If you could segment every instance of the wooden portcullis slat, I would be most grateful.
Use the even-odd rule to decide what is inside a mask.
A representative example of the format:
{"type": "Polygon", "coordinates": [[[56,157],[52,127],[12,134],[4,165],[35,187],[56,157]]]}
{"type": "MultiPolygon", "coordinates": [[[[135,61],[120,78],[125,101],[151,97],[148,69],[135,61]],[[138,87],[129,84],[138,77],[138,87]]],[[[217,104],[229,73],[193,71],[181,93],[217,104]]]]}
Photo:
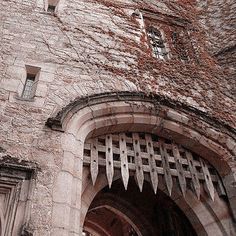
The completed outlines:
{"type": "Polygon", "coordinates": [[[173,148],[173,152],[175,160],[178,177],[178,179],[181,191],[184,197],[185,197],[186,191],[186,180],[185,175],[181,161],[181,159],[178,147],[176,144],[173,144],[172,147],[173,148]]]}
{"type": "Polygon", "coordinates": [[[169,161],[168,154],[166,150],[165,144],[163,140],[160,140],[159,143],[160,147],[160,151],[161,155],[163,168],[164,172],[164,176],[168,192],[171,197],[171,195],[173,185],[173,181],[171,175],[169,161]]]}
{"type": "Polygon", "coordinates": [[[202,169],[205,179],[206,188],[208,193],[212,200],[214,200],[214,187],[211,177],[209,170],[204,160],[200,159],[200,164],[201,162],[202,169]]]}
{"type": "Polygon", "coordinates": [[[154,151],[152,138],[150,134],[146,134],[145,136],[146,142],[147,151],[149,156],[148,156],[150,171],[150,176],[154,192],[156,193],[157,192],[158,182],[158,175],[156,165],[154,154],[154,151]]]}
{"type": "Polygon", "coordinates": [[[201,192],[200,183],[198,177],[198,175],[195,165],[193,158],[192,153],[188,151],[186,151],[186,156],[188,161],[189,167],[192,177],[193,188],[194,188],[196,194],[198,199],[200,199],[200,190],[201,192]]]}
{"type": "Polygon", "coordinates": [[[106,135],[106,171],[108,182],[109,188],[111,188],[112,183],[114,174],[113,159],[112,142],[112,135],[106,135]]]}
{"type": "Polygon", "coordinates": [[[120,155],[121,169],[121,173],[124,186],[126,190],[127,190],[129,178],[129,170],[127,154],[126,137],[127,136],[123,133],[122,132],[119,136],[120,155]]]}
{"type": "Polygon", "coordinates": [[[136,177],[140,191],[142,192],[143,184],[144,180],[143,167],[141,154],[139,138],[139,134],[137,133],[133,133],[132,138],[133,136],[133,143],[134,153],[134,157],[136,169],[136,177]]]}
{"type": "Polygon", "coordinates": [[[90,169],[91,177],[93,185],[95,185],[96,179],[97,179],[98,171],[98,151],[97,144],[97,140],[96,138],[92,140],[91,147],[91,158],[90,169]]]}

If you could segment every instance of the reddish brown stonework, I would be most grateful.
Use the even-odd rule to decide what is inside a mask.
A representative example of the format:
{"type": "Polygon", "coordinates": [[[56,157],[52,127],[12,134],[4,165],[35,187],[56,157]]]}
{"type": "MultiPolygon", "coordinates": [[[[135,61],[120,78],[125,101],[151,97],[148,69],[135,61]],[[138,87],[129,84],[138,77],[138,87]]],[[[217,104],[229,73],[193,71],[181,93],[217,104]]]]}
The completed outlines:
{"type": "MultiPolygon", "coordinates": [[[[181,234],[188,229],[195,235],[235,235],[236,205],[236,110],[235,97],[236,93],[235,74],[236,63],[235,56],[235,15],[236,5],[234,0],[197,0],[156,1],[144,0],[23,0],[1,0],[0,5],[0,210],[0,235],[7,236],[29,235],[36,236],[82,236],[83,229],[91,236],[104,235],[114,236],[118,234],[143,236],[173,233],[175,228],[181,234]],[[145,195],[151,198],[141,202],[142,196],[133,185],[140,178],[135,179],[135,168],[129,172],[131,178],[126,193],[120,187],[121,175],[116,165],[112,175],[115,188],[108,189],[105,169],[98,163],[99,170],[93,187],[89,168],[85,164],[84,157],[85,143],[91,138],[95,144],[101,135],[128,133],[153,134],[154,135],[185,149],[208,161],[221,178],[214,182],[215,200],[211,200],[207,193],[207,175],[202,166],[195,167],[200,174],[200,200],[196,196],[191,178],[187,178],[186,197],[182,196],[177,179],[178,174],[172,170],[173,177],[168,176],[173,188],[171,197],[166,187],[165,178],[159,173],[160,179],[157,192],[161,192],[160,202],[167,204],[171,209],[163,221],[159,220],[162,211],[147,186],[151,182],[147,170],[143,177],[145,195]],[[158,28],[161,40],[155,43],[165,54],[165,59],[158,59],[153,51],[152,42],[147,32],[150,27],[158,28]],[[109,222],[115,227],[110,229],[106,219],[112,217],[117,220],[109,222]],[[180,223],[186,223],[186,228],[177,228],[180,223]],[[96,218],[98,214],[105,214],[103,220],[96,218]],[[142,205],[148,207],[135,206],[136,199],[142,205]],[[173,221],[183,215],[182,220],[173,221]],[[105,200],[101,205],[99,199],[105,200]],[[139,220],[137,214],[142,214],[139,220]],[[152,213],[151,208],[157,209],[152,213]]],[[[114,144],[114,157],[116,157],[118,145],[114,144]]],[[[163,175],[168,175],[165,165],[164,161],[163,175]]],[[[133,147],[127,147],[127,152],[134,152],[133,147]]],[[[170,168],[177,168],[172,160],[170,168]]],[[[105,145],[107,154],[111,147],[105,145]]],[[[189,167],[182,163],[187,173],[189,167]]],[[[137,173],[143,168],[136,166],[137,173]]],[[[151,153],[141,149],[141,153],[151,153]]]]}

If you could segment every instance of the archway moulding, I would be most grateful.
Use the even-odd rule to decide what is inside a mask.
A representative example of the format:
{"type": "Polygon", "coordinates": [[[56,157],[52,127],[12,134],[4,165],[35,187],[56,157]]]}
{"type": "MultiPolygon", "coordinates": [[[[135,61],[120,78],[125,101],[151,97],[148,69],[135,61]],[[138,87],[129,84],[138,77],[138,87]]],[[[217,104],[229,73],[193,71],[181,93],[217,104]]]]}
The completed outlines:
{"type": "Polygon", "coordinates": [[[187,105],[181,102],[174,100],[155,94],[150,94],[148,95],[142,92],[130,92],[127,91],[123,92],[113,92],[101,93],[83,97],[79,97],[72,101],[66,106],[47,120],[46,124],[50,127],[54,129],[63,130],[62,126],[65,118],[70,113],[74,113],[86,107],[87,107],[108,102],[127,101],[131,101],[148,102],[152,103],[156,107],[163,105],[181,111],[186,112],[194,116],[203,121],[205,121],[215,127],[221,129],[222,132],[225,132],[231,135],[235,138],[236,136],[236,129],[230,126],[225,122],[221,120],[221,121],[210,115],[196,108],[187,105]]]}
{"type": "Polygon", "coordinates": [[[235,180],[234,172],[235,164],[234,158],[236,150],[236,144],[233,138],[235,134],[233,129],[224,124],[211,119],[206,114],[178,103],[171,102],[156,96],[147,96],[143,94],[125,92],[121,93],[114,93],[100,94],[89,97],[79,99],[72,102],[54,117],[48,119],[47,125],[54,130],[63,132],[61,136],[61,146],[64,152],[62,167],[55,181],[55,186],[53,190],[53,200],[54,202],[52,220],[54,229],[59,229],[63,226],[67,231],[80,232],[82,225],[78,226],[78,221],[83,214],[81,195],[82,184],[85,177],[83,169],[83,159],[84,143],[87,138],[111,133],[126,132],[142,132],[154,134],[160,137],[166,138],[194,152],[208,161],[213,165],[220,175],[224,183],[233,212],[236,217],[236,208],[234,202],[236,201],[235,180]],[[68,220],[62,220],[57,213],[63,206],[67,210],[63,217],[68,220]],[[75,214],[78,220],[74,222],[69,221],[71,214],[75,214]],[[65,179],[67,182],[64,186],[65,179]]]}
{"type": "Polygon", "coordinates": [[[236,168],[233,158],[236,154],[236,143],[233,137],[236,133],[233,128],[229,127],[221,122],[210,117],[206,114],[200,111],[180,103],[173,102],[155,95],[146,96],[144,93],[119,92],[114,93],[105,93],[78,99],[72,102],[60,111],[55,117],[49,118],[46,124],[53,129],[78,136],[78,139],[83,142],[85,138],[111,132],[132,131],[144,131],[168,138],[176,142],[197,153],[203,157],[208,159],[219,172],[221,176],[227,175],[231,169],[236,168]]]}

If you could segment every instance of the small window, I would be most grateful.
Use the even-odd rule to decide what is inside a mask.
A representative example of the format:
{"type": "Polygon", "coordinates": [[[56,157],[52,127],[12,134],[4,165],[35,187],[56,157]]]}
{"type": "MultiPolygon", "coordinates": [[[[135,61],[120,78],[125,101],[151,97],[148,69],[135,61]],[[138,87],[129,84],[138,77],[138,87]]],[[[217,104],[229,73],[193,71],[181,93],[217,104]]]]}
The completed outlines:
{"type": "Polygon", "coordinates": [[[38,79],[40,68],[36,67],[28,66],[26,66],[26,71],[27,73],[25,82],[23,90],[21,97],[24,99],[28,99],[28,100],[32,99],[35,95],[38,79]]]}
{"type": "Polygon", "coordinates": [[[188,54],[183,41],[183,35],[177,32],[173,32],[172,35],[172,39],[173,45],[180,60],[184,61],[188,61],[189,59],[188,54]]]}
{"type": "Polygon", "coordinates": [[[47,12],[54,13],[56,8],[56,6],[52,5],[48,5],[48,7],[47,12]]]}
{"type": "Polygon", "coordinates": [[[27,74],[27,76],[24,88],[22,95],[22,98],[29,99],[33,98],[33,88],[35,81],[35,75],[31,74],[27,74]]]}
{"type": "Polygon", "coordinates": [[[151,27],[147,32],[150,43],[151,46],[155,57],[159,59],[166,59],[167,57],[167,53],[163,39],[160,31],[155,28],[151,27]]]}
{"type": "Polygon", "coordinates": [[[48,13],[55,13],[56,11],[59,0],[48,0],[48,2],[46,10],[48,13]]]}

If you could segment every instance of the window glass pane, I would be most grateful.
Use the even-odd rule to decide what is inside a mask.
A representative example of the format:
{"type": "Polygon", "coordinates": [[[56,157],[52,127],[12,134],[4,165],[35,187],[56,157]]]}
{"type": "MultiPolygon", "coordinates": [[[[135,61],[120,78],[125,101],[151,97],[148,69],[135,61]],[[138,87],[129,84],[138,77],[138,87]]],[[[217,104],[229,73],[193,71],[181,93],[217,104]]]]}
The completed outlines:
{"type": "Polygon", "coordinates": [[[29,74],[27,74],[27,76],[24,88],[22,95],[22,98],[29,99],[31,99],[33,96],[33,92],[32,94],[33,89],[33,85],[35,81],[35,75],[29,74]]]}
{"type": "Polygon", "coordinates": [[[152,28],[148,31],[148,35],[152,49],[154,53],[154,54],[157,58],[164,59],[167,54],[165,48],[164,42],[162,38],[162,36],[159,30],[155,29],[156,28],[152,28]]]}

